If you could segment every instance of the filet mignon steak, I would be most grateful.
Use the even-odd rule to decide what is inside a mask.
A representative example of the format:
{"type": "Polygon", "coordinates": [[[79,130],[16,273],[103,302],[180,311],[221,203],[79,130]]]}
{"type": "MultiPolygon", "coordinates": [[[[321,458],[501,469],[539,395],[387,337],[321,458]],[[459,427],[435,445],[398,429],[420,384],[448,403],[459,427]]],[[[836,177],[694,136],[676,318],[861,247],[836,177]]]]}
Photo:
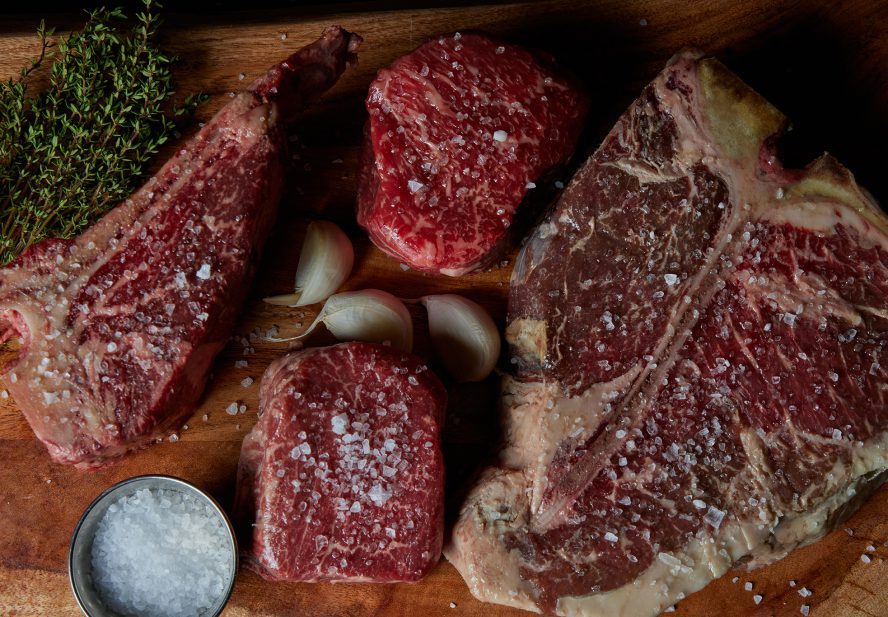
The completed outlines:
{"type": "Polygon", "coordinates": [[[888,222],[870,196],[856,185],[850,173],[826,154],[802,172],[782,169],[772,147],[785,122],[780,113],[716,61],[686,51],[676,56],[630,107],[566,189],[556,208],[525,245],[512,276],[507,335],[515,371],[506,381],[503,398],[509,440],[497,467],[488,469],[467,500],[446,553],[480,599],[561,615],[652,616],[721,575],[742,557],[754,566],[771,561],[824,535],[839,513],[856,508],[865,489],[881,482],[888,467],[886,345],[888,326],[888,222]]]}
{"type": "Polygon", "coordinates": [[[214,357],[224,346],[247,293],[264,240],[276,214],[282,183],[285,145],[284,122],[333,85],[354,56],[360,38],[334,26],[317,41],[295,53],[230,102],[188,142],[137,192],[74,240],[48,240],[33,247],[0,272],[0,341],[18,335],[24,342],[18,359],[5,367],[7,386],[36,434],[56,461],[90,468],[151,442],[187,419],[203,389],[214,357]]]}
{"type": "Polygon", "coordinates": [[[489,265],[508,243],[507,232],[522,201],[540,175],[565,161],[574,150],[585,116],[587,99],[547,63],[518,46],[501,43],[475,31],[433,39],[380,72],[369,90],[366,103],[370,118],[366,131],[357,208],[358,219],[376,246],[415,269],[455,276],[489,265]]]}
{"type": "Polygon", "coordinates": [[[444,470],[439,437],[447,397],[441,382],[417,357],[388,346],[363,343],[346,343],[292,354],[275,361],[265,372],[260,389],[260,420],[243,442],[236,499],[239,519],[250,526],[249,565],[267,579],[297,581],[415,582],[427,574],[440,558],[443,535],[444,470]]]}

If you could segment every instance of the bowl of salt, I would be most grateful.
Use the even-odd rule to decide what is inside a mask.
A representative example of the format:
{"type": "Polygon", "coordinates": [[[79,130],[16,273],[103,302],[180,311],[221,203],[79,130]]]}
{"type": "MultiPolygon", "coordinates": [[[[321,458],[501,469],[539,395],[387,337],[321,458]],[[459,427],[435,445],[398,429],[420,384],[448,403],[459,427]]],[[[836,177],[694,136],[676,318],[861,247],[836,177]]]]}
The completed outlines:
{"type": "Polygon", "coordinates": [[[69,554],[69,579],[77,602],[86,617],[217,617],[221,612],[232,593],[238,565],[237,543],[233,527],[225,512],[213,498],[188,482],[174,477],[151,475],[129,478],[109,488],[93,501],[83,514],[73,534],[69,554]]]}

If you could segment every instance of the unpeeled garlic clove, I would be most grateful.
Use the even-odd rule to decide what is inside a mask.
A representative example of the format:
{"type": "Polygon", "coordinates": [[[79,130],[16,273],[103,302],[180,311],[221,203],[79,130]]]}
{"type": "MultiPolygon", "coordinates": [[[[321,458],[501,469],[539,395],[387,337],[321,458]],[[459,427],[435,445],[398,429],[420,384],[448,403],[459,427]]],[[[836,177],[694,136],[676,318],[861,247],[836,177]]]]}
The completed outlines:
{"type": "Polygon", "coordinates": [[[501,343],[499,330],[486,310],[476,303],[464,297],[453,294],[423,296],[420,300],[427,310],[430,335],[434,347],[449,372],[459,381],[480,381],[487,377],[495,366],[500,354],[501,343]]]}
{"type": "Polygon", "coordinates": [[[307,330],[295,338],[304,338],[321,323],[339,340],[354,340],[381,343],[389,342],[394,346],[408,352],[412,351],[413,341],[413,328],[411,316],[403,302],[389,293],[374,289],[368,289],[359,291],[339,293],[329,297],[317,317],[307,330]]]}
{"type": "Polygon", "coordinates": [[[294,293],[265,298],[266,303],[294,307],[304,306],[323,301],[333,294],[345,281],[351,272],[354,261],[354,252],[351,242],[342,230],[335,224],[325,221],[313,221],[308,225],[297,268],[294,293]]]}

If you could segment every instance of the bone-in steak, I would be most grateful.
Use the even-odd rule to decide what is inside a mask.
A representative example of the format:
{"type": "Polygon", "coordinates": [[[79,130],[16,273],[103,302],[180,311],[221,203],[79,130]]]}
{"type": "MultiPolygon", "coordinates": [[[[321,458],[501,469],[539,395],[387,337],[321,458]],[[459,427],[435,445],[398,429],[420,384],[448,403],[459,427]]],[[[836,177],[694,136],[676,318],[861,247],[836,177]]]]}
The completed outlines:
{"type": "Polygon", "coordinates": [[[368,91],[367,106],[370,117],[366,133],[358,200],[358,220],[378,247],[415,269],[458,276],[490,264],[508,243],[508,230],[523,199],[540,175],[566,160],[574,150],[585,116],[587,98],[543,61],[518,46],[501,43],[475,31],[433,39],[380,72],[368,91]]]}
{"type": "Polygon", "coordinates": [[[261,388],[260,420],[242,444],[237,501],[240,520],[251,524],[250,565],[268,579],[298,581],[416,582],[439,561],[443,536],[443,461],[438,438],[446,401],[445,389],[435,375],[416,357],[386,345],[348,343],[291,354],[274,362],[264,374],[261,388]]]}
{"type": "Polygon", "coordinates": [[[213,358],[223,348],[249,287],[262,245],[278,208],[284,166],[284,122],[333,84],[351,61],[360,39],[334,26],[315,43],[300,50],[230,102],[135,194],[74,240],[51,240],[38,244],[0,272],[0,317],[3,340],[18,334],[24,341],[19,359],[7,368],[6,383],[33,429],[55,460],[89,468],[146,444],[177,425],[190,414],[204,386],[213,358]]]}
{"type": "Polygon", "coordinates": [[[773,151],[773,137],[783,129],[783,116],[716,61],[688,52],[677,55],[620,120],[568,187],[555,209],[525,246],[512,277],[508,332],[516,371],[505,383],[508,442],[498,467],[488,470],[467,501],[447,552],[478,598],[561,615],[652,616],[720,575],[742,557],[761,565],[824,535],[837,513],[855,507],[862,489],[882,481],[888,468],[885,343],[888,326],[888,221],[838,162],[826,155],[801,172],[783,170],[773,151]]]}

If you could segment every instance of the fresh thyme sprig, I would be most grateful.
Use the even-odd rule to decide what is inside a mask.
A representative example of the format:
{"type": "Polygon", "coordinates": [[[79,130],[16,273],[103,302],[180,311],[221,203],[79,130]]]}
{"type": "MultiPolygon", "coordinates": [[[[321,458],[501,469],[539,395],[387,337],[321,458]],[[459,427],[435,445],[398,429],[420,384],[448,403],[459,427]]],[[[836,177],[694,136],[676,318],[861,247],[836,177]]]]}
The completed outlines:
{"type": "Polygon", "coordinates": [[[201,95],[188,97],[181,106],[171,106],[168,101],[173,92],[171,68],[175,58],[160,51],[153,41],[159,22],[154,1],[144,0],[144,11],[137,14],[131,26],[120,9],[90,11],[84,28],[52,44],[53,31],[41,23],[37,31],[42,51],[29,67],[22,69],[18,78],[0,82],[0,264],[10,261],[30,245],[46,237],[72,237],[128,196],[143,178],[151,158],[175,130],[174,118],[193,111],[205,98],[201,95]],[[53,59],[48,88],[34,95],[28,89],[29,76],[48,59],[53,59]]]}

